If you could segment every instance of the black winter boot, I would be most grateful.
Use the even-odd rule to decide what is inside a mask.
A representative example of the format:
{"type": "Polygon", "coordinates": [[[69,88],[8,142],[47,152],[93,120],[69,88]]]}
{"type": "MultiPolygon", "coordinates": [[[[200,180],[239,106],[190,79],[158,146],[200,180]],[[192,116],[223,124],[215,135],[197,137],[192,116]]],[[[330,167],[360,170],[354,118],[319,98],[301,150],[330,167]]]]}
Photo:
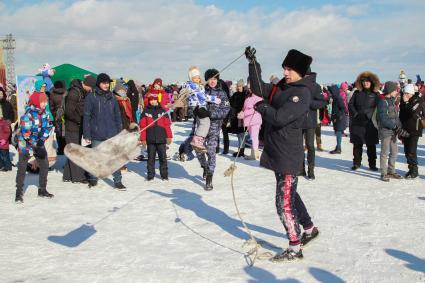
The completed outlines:
{"type": "Polygon", "coordinates": [[[341,148],[340,148],[337,146],[334,150],[330,151],[330,154],[341,154],[341,148]]]}
{"type": "Polygon", "coordinates": [[[224,140],[223,145],[224,143],[224,146],[222,154],[224,154],[224,155],[229,153],[229,140],[224,140]]]}
{"type": "Polygon", "coordinates": [[[50,193],[44,188],[39,188],[38,191],[38,196],[40,197],[44,197],[53,198],[54,196],[54,195],[50,193]]]}
{"type": "MultiPolygon", "coordinates": [[[[239,152],[239,157],[244,157],[245,156],[244,151],[245,148],[241,148],[239,152]]],[[[237,152],[235,152],[232,154],[234,158],[235,157],[237,156],[237,152]]]]}
{"type": "Polygon", "coordinates": [[[308,179],[313,180],[315,180],[314,167],[309,167],[308,170],[308,176],[307,174],[308,179]]]}
{"type": "Polygon", "coordinates": [[[405,178],[408,179],[414,179],[418,177],[418,167],[414,165],[412,166],[408,166],[411,167],[409,171],[406,175],[405,178]]]}
{"type": "Polygon", "coordinates": [[[212,185],[213,174],[209,173],[207,173],[206,178],[206,184],[204,189],[207,191],[213,190],[213,183],[212,185]]]}
{"type": "Polygon", "coordinates": [[[16,191],[15,202],[18,203],[23,203],[23,189],[21,188],[17,188],[16,191]]]}
{"type": "Polygon", "coordinates": [[[203,168],[203,173],[202,177],[203,175],[203,180],[205,180],[207,176],[207,169],[205,167],[201,167],[203,168]]]}

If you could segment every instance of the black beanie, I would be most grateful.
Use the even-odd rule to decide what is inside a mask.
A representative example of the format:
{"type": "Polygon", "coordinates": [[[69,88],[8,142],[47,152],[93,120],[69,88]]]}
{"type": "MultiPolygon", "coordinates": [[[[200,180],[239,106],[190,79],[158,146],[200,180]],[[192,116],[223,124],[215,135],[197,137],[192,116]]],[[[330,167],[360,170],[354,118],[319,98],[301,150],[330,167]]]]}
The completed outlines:
{"type": "Polygon", "coordinates": [[[312,57],[309,56],[300,52],[300,51],[293,49],[291,49],[286,56],[282,64],[282,67],[288,67],[294,70],[298,73],[303,77],[305,76],[312,62],[312,57]]]}
{"type": "Polygon", "coordinates": [[[219,71],[215,69],[208,69],[205,73],[205,81],[208,81],[210,78],[215,77],[218,81],[219,79],[219,71]]]}
{"type": "Polygon", "coordinates": [[[99,84],[102,83],[106,83],[104,82],[110,83],[111,81],[110,77],[105,73],[101,73],[97,76],[96,85],[97,86],[101,85],[99,84]]]}
{"type": "Polygon", "coordinates": [[[55,81],[54,84],[54,88],[58,89],[62,89],[65,88],[65,82],[62,80],[57,80],[59,81],[55,81]]]}

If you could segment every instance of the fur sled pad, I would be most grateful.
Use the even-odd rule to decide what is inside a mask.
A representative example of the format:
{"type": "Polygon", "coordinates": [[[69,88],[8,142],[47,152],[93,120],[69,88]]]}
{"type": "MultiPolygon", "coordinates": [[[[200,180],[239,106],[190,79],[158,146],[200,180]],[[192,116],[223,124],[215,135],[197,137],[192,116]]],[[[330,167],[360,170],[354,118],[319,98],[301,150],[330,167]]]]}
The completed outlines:
{"type": "Polygon", "coordinates": [[[139,129],[136,123],[131,123],[129,131],[123,130],[115,136],[103,142],[98,146],[94,148],[89,148],[71,143],[67,145],[64,150],[65,155],[73,162],[94,176],[101,179],[106,178],[126,164],[135,158],[140,154],[139,143],[139,129]]]}

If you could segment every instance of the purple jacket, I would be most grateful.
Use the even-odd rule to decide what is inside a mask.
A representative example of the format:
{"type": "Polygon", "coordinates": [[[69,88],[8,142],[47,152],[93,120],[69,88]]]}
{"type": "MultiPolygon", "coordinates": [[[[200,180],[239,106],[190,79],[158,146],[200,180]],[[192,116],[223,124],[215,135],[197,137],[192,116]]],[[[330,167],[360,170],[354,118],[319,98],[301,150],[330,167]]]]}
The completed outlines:
{"type": "Polygon", "coordinates": [[[245,127],[257,125],[261,125],[262,123],[262,119],[261,114],[255,111],[254,109],[254,105],[258,102],[263,100],[264,99],[256,95],[252,94],[252,95],[247,97],[245,100],[244,105],[242,110],[244,114],[244,120],[243,118],[244,126],[245,127]]]}

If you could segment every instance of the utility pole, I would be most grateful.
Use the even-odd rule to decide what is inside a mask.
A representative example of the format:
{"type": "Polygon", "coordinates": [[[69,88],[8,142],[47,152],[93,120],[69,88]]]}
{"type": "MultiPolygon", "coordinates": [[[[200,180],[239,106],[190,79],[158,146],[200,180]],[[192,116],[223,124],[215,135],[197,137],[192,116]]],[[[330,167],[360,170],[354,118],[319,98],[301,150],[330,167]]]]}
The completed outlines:
{"type": "Polygon", "coordinates": [[[2,47],[5,52],[6,58],[5,57],[6,69],[6,77],[7,85],[6,87],[8,91],[12,91],[13,87],[15,83],[15,64],[14,53],[16,46],[16,42],[12,34],[8,34],[5,39],[0,40],[2,47]]]}

